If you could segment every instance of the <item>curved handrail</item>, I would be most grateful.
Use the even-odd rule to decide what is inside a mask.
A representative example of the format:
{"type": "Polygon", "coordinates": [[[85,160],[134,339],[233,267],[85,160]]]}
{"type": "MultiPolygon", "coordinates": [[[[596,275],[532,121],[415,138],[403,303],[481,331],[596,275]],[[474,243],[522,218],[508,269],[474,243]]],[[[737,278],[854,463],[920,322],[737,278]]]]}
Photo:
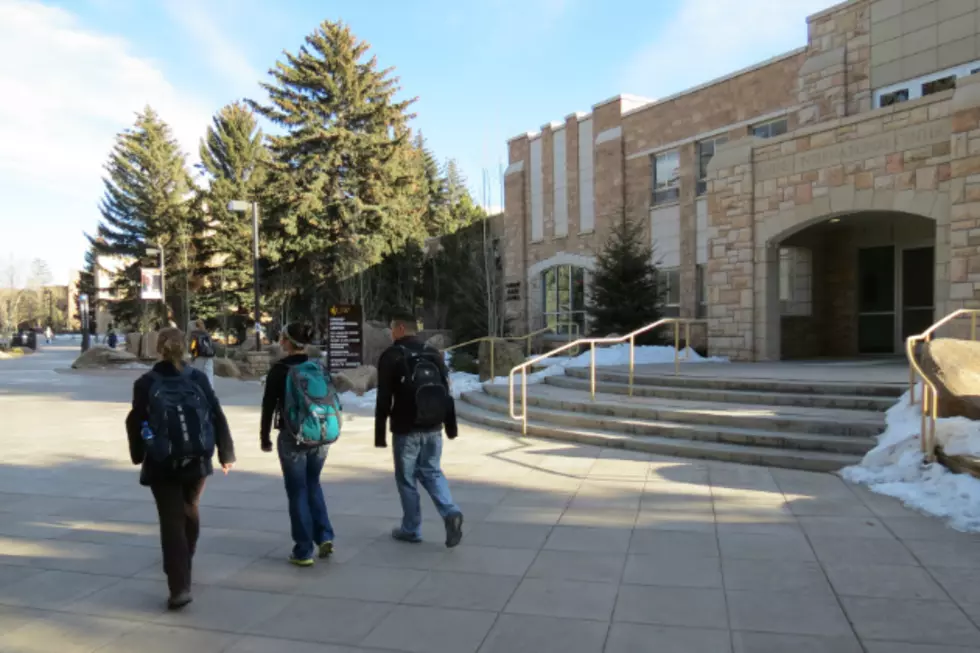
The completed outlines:
{"type": "Polygon", "coordinates": [[[595,399],[596,381],[595,345],[630,343],[629,382],[629,395],[632,397],[635,366],[635,338],[654,329],[673,324],[674,328],[674,352],[675,374],[679,374],[680,360],[680,325],[685,325],[685,339],[686,347],[683,355],[686,360],[690,347],[690,328],[692,324],[708,324],[706,319],[664,318],[623,336],[613,336],[598,338],[582,338],[530,359],[512,368],[508,376],[509,388],[509,409],[511,418],[522,420],[522,433],[527,433],[527,371],[529,367],[565,351],[589,344],[591,353],[590,370],[590,383],[591,399],[595,399]],[[522,411],[520,415],[515,413],[514,388],[514,376],[519,370],[521,374],[522,395],[521,400],[522,411]]]}
{"type": "MultiPolygon", "coordinates": [[[[546,327],[521,336],[485,336],[449,346],[441,350],[444,354],[459,348],[487,341],[491,343],[490,352],[490,366],[491,378],[495,378],[495,366],[494,343],[498,341],[525,341],[527,355],[530,356],[531,343],[531,339],[549,331],[554,331],[555,327],[546,327]]],[[[578,327],[577,323],[569,323],[570,326],[578,327]]]]}
{"type": "Polygon", "coordinates": [[[977,330],[977,317],[980,313],[980,309],[958,309],[938,321],[921,334],[910,336],[906,339],[906,353],[909,365],[910,405],[915,405],[915,395],[916,375],[923,381],[922,409],[920,427],[920,436],[921,448],[927,460],[933,460],[935,447],[935,434],[938,409],[938,388],[924,373],[915,355],[915,348],[919,343],[931,341],[936,331],[959,317],[969,315],[971,319],[971,340],[976,340],[977,330]],[[929,424],[928,435],[926,427],[928,419],[929,424]]]}

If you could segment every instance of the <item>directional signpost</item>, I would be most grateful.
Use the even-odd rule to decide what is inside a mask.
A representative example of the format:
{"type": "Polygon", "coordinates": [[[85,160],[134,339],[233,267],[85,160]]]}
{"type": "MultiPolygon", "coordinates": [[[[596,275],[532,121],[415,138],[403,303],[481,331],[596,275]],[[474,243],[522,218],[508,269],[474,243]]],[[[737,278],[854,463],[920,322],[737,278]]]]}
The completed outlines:
{"type": "Polygon", "coordinates": [[[361,367],[363,355],[363,314],[361,305],[348,305],[334,305],[329,308],[328,320],[327,349],[327,364],[330,372],[336,372],[361,367]]]}

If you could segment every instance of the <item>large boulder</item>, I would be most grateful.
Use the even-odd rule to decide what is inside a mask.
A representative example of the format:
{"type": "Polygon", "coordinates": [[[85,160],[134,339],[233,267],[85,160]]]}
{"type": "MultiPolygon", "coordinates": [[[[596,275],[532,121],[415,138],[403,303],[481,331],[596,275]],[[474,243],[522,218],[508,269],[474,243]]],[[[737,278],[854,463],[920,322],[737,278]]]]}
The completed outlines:
{"type": "Polygon", "coordinates": [[[366,322],[364,325],[362,354],[363,358],[362,362],[366,365],[376,365],[383,351],[392,344],[391,329],[385,326],[381,323],[373,322],[366,322]]]}
{"type": "Polygon", "coordinates": [[[920,365],[927,378],[935,384],[938,390],[938,416],[944,417],[962,416],[972,420],[980,420],[980,342],[965,340],[943,338],[920,344],[918,353],[920,365]]]}
{"type": "Polygon", "coordinates": [[[372,365],[362,365],[360,367],[336,373],[332,375],[333,382],[337,391],[341,393],[346,392],[353,392],[358,395],[362,395],[367,392],[377,387],[378,378],[377,373],[377,369],[372,365]]]}
{"type": "Polygon", "coordinates": [[[138,332],[134,332],[125,334],[125,350],[137,357],[140,355],[140,350],[142,339],[142,334],[138,332]]]}
{"type": "Polygon", "coordinates": [[[481,381],[485,381],[494,376],[499,377],[507,375],[511,369],[525,361],[525,350],[522,343],[512,342],[496,339],[493,343],[493,370],[491,370],[491,341],[481,341],[479,348],[479,373],[481,381]]]}
{"type": "Polygon", "coordinates": [[[242,376],[241,370],[235,361],[225,358],[214,358],[214,374],[219,377],[238,379],[242,376]]]}
{"type": "Polygon", "coordinates": [[[101,345],[93,346],[77,358],[72,365],[72,369],[100,369],[116,367],[126,364],[138,363],[138,357],[128,351],[112,349],[101,345]]]}
{"type": "Polygon", "coordinates": [[[445,349],[451,345],[451,340],[448,335],[441,333],[437,333],[426,340],[426,344],[441,351],[445,349]]]}

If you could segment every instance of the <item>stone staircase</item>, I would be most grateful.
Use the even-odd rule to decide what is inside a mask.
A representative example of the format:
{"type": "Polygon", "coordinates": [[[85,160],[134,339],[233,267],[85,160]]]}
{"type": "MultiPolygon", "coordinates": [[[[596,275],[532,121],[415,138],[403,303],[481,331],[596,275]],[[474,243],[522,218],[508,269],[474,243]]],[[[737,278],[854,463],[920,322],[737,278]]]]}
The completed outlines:
{"type": "MultiPolygon", "coordinates": [[[[883,383],[879,384],[726,377],[675,376],[668,373],[635,376],[633,397],[628,396],[628,374],[616,369],[598,370],[595,402],[589,396],[589,369],[571,368],[563,375],[548,377],[544,383],[528,385],[528,435],[605,446],[625,448],[666,455],[830,472],[855,463],[875,444],[874,437],[884,429],[884,413],[906,389],[903,384],[883,383]]],[[[493,428],[520,432],[522,423],[509,417],[508,386],[487,384],[482,391],[465,393],[456,408],[460,419],[493,428]]]]}

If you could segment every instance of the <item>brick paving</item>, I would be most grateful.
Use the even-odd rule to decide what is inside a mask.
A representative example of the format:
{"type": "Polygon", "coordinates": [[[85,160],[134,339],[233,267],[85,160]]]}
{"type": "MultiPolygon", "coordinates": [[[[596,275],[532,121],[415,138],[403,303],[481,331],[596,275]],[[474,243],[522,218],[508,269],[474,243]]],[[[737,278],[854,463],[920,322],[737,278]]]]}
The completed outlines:
{"type": "Polygon", "coordinates": [[[966,653],[980,650],[980,548],[977,540],[829,475],[680,460],[493,434],[467,426],[445,449],[445,468],[466,518],[464,543],[450,552],[442,546],[442,526],[426,499],[425,544],[408,546],[388,539],[400,509],[391,475],[390,452],[373,449],[371,417],[355,415],[328,459],[323,481],[337,535],[336,557],[305,571],[287,566],[288,521],[277,459],[258,450],[258,385],[218,380],[239,450],[239,467],[230,476],[211,479],[203,497],[201,546],[195,562],[195,602],[181,613],[167,613],[154,507],[128,459],[122,425],[135,372],[66,373],[70,352],[53,350],[0,365],[0,652],[362,653],[372,651],[444,653],[634,653],[779,653],[796,650],[818,653],[966,653]]]}

